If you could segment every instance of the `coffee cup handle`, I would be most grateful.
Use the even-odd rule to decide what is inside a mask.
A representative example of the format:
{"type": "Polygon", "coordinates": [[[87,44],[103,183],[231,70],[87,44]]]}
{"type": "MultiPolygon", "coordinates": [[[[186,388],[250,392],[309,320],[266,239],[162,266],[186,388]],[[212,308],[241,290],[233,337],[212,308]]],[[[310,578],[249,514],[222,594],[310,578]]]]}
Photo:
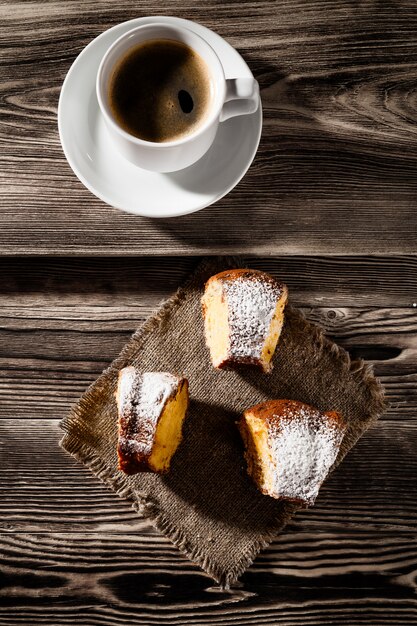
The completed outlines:
{"type": "Polygon", "coordinates": [[[257,81],[253,78],[248,78],[226,79],[226,95],[224,105],[220,115],[220,123],[232,117],[254,113],[258,109],[259,103],[259,86],[257,81]]]}

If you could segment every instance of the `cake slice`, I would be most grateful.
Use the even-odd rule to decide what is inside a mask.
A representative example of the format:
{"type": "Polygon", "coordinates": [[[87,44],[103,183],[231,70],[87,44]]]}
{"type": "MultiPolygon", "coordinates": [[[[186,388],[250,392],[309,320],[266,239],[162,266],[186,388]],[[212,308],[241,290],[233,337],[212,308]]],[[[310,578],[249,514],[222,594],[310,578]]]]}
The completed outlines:
{"type": "Polygon", "coordinates": [[[188,405],[188,381],[169,373],[161,372],[152,372],[140,373],[133,365],[120,370],[116,395],[119,420],[118,451],[118,468],[127,474],[133,474],[145,471],[163,473],[169,471],[170,461],[182,438],[182,428],[188,405]]]}
{"type": "Polygon", "coordinates": [[[307,404],[290,400],[270,400],[246,410],[238,423],[239,429],[244,442],[248,473],[263,493],[277,499],[284,498],[306,506],[314,504],[320,488],[336,458],[346,429],[346,425],[341,415],[333,411],[323,413],[307,404]]]}
{"type": "Polygon", "coordinates": [[[277,281],[265,272],[247,269],[235,269],[222,272],[213,276],[207,281],[202,301],[206,342],[209,349],[213,366],[217,368],[232,367],[238,365],[256,365],[266,373],[272,369],[271,361],[280,335],[284,320],[284,310],[289,292],[285,284],[277,281]]]}

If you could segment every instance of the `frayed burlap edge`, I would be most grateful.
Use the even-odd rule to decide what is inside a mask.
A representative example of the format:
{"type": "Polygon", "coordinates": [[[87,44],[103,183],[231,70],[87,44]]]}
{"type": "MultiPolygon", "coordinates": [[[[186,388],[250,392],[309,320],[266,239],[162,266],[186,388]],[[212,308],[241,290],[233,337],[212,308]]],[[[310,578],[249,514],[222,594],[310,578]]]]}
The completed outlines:
{"type": "MultiPolygon", "coordinates": [[[[225,589],[229,589],[253,562],[257,555],[275,539],[278,532],[283,529],[300,507],[288,503],[273,529],[247,549],[237,564],[227,572],[222,572],[202,550],[190,545],[184,534],[164,517],[155,503],[150,500],[148,494],[135,491],[129,484],[127,478],[121,472],[108,466],[91,447],[81,441],[70,432],[72,423],[76,421],[79,413],[89,409],[92,395],[106,388],[108,376],[116,373],[129,362],[133,351],[138,352],[150,334],[161,326],[172,310],[186,299],[189,289],[198,284],[200,276],[220,271],[228,267],[244,267],[248,261],[237,257],[207,258],[201,261],[189,279],[177,291],[174,295],[160,305],[158,309],[133,335],[120,354],[112,363],[86,391],[67,417],[60,422],[60,426],[66,433],[60,442],[60,446],[91,470],[93,474],[123,498],[130,502],[133,509],[150,521],[154,527],[166,535],[185,556],[197,564],[225,589]]],[[[300,332],[308,332],[310,339],[314,341],[319,354],[329,352],[342,363],[343,370],[352,376],[358,386],[367,388],[373,405],[370,411],[370,417],[355,437],[344,438],[340,452],[332,470],[337,466],[362,435],[374,424],[387,407],[381,382],[374,376],[372,366],[361,359],[352,361],[348,352],[327,338],[319,327],[307,320],[301,312],[291,307],[300,332]]]]}

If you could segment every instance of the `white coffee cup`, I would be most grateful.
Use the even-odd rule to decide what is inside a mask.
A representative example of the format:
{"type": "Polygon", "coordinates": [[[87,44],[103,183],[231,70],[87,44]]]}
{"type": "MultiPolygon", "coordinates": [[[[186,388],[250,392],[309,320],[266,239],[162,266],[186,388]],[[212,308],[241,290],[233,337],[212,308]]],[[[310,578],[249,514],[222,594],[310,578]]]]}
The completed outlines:
{"type": "Polygon", "coordinates": [[[221,62],[213,48],[201,37],[187,28],[155,22],[155,23],[137,27],[119,37],[105,53],[98,70],[96,88],[98,102],[108,130],[118,149],[129,161],[144,169],[160,172],[171,172],[183,169],[198,161],[208,150],[214,141],[219,123],[238,115],[254,113],[259,105],[259,86],[254,78],[244,78],[226,79],[221,62]],[[201,56],[206,63],[210,74],[212,92],[211,103],[207,115],[193,132],[177,140],[159,143],[143,140],[128,133],[118,124],[113,115],[109,103],[109,84],[115,67],[130,49],[141,43],[157,39],[168,39],[182,42],[190,47],[201,56]]]}

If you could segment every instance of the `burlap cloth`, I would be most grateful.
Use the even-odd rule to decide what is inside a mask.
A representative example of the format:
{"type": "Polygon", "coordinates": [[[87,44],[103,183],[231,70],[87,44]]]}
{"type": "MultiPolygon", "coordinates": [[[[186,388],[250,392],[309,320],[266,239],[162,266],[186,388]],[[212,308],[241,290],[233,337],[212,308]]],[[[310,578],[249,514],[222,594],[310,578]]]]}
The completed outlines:
{"type": "Polygon", "coordinates": [[[339,410],[349,423],[336,466],[384,409],[383,391],[368,365],[350,359],[346,351],[324,337],[320,329],[307,321],[299,312],[288,304],[284,328],[274,359],[274,369],[270,376],[254,370],[218,371],[211,366],[204,340],[200,300],[204,283],[212,274],[242,262],[228,259],[210,259],[202,262],[187,283],[170,299],[134,334],[121,353],[86,392],[60,425],[66,433],[60,444],[122,497],[130,501],[134,509],[146,517],[184,553],[224,586],[230,585],[244,572],[261,549],[268,545],[296,511],[296,506],[261,495],[246,473],[242,444],[235,423],[243,409],[270,398],[296,399],[317,406],[320,410],[339,410]],[[173,459],[170,474],[163,476],[145,473],[129,477],[117,470],[116,446],[117,434],[117,414],[114,396],[118,371],[127,364],[135,364],[143,371],[169,371],[183,374],[189,379],[191,400],[182,442],[173,459]]]}

